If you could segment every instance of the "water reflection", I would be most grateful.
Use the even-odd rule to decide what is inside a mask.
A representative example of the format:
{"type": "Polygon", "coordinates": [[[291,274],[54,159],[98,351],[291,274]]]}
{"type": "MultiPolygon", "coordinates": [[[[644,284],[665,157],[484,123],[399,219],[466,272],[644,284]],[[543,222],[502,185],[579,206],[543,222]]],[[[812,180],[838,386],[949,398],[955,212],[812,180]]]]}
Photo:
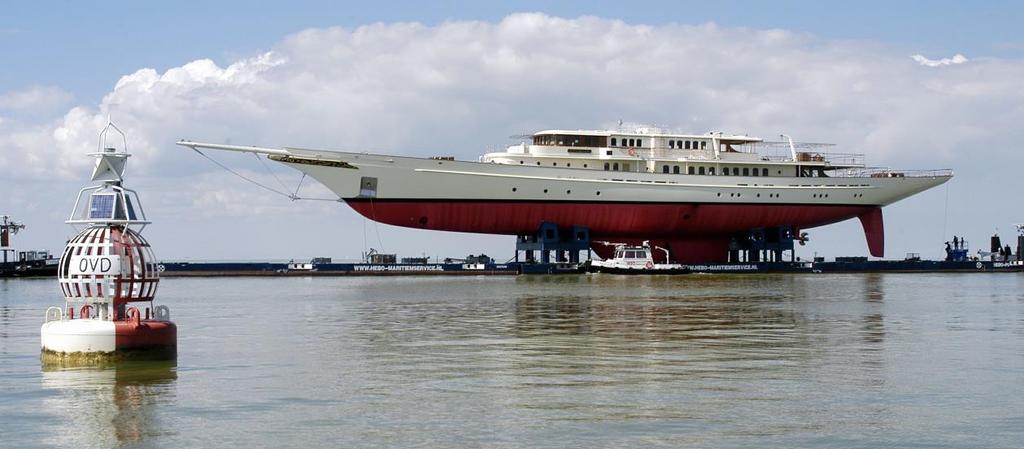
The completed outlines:
{"type": "MultiPolygon", "coordinates": [[[[0,304],[0,342],[6,342],[9,336],[8,330],[13,321],[13,314],[10,307],[5,304],[0,304]]],[[[4,349],[0,351],[6,353],[6,345],[2,345],[4,349]]]]}
{"type": "MultiPolygon", "coordinates": [[[[806,315],[806,311],[832,305],[813,279],[790,276],[638,277],[601,275],[581,277],[522,277],[522,293],[508,302],[469,297],[436,296],[429,290],[420,290],[420,301],[376,301],[365,303],[359,328],[367,344],[367,357],[400,373],[416,372],[456,376],[496,375],[525,378],[531,384],[535,375],[591,375],[598,383],[634,383],[639,381],[714,378],[765,378],[797,376],[800,371],[821,361],[830,336],[841,332],[836,323],[806,315]]],[[[853,279],[841,292],[856,301],[878,302],[883,297],[879,278],[853,279]]],[[[875,306],[863,316],[865,342],[875,347],[884,339],[883,317],[875,306]]]]}
{"type": "Polygon", "coordinates": [[[176,363],[172,361],[123,362],[102,368],[67,368],[56,366],[43,366],[42,387],[59,393],[47,397],[43,405],[49,413],[69,424],[47,435],[50,444],[63,447],[80,446],[105,447],[135,445],[150,438],[168,434],[169,427],[162,424],[158,410],[175,400],[176,363]]]}
{"type": "Polygon", "coordinates": [[[574,277],[522,277],[492,290],[426,283],[415,285],[415,294],[393,287],[368,289],[366,296],[376,298],[349,310],[367,369],[377,374],[371,393],[389,398],[391,393],[375,385],[388,385],[405,395],[424,399],[441,394],[460,407],[481,407],[480,400],[504,404],[500,412],[506,419],[536,418],[556,421],[646,424],[670,420],[695,426],[718,428],[722,435],[771,435],[820,430],[823,422],[843,422],[851,425],[880,426],[892,418],[888,404],[841,410],[829,399],[832,393],[855,395],[868,402],[885,387],[884,279],[879,277],[743,276],[630,277],[601,275],[574,277]],[[823,396],[819,384],[831,384],[823,396]],[[746,416],[750,419],[737,423],[734,416],[746,416]]]}

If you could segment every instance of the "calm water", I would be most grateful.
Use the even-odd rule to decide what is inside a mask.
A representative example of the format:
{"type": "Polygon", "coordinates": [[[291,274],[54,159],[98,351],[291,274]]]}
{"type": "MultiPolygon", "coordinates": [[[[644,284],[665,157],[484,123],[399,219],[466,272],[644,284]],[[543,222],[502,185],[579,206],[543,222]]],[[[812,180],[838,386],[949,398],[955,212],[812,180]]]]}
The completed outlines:
{"type": "Polygon", "coordinates": [[[1012,274],[913,275],[829,275],[632,277],[598,276],[447,278],[289,278],[163,279],[159,297],[179,326],[179,358],[175,364],[133,364],[110,369],[42,370],[39,360],[38,333],[47,306],[61,303],[53,280],[0,280],[0,446],[9,447],[647,447],[1024,447],[1024,276],[1012,274]]]}

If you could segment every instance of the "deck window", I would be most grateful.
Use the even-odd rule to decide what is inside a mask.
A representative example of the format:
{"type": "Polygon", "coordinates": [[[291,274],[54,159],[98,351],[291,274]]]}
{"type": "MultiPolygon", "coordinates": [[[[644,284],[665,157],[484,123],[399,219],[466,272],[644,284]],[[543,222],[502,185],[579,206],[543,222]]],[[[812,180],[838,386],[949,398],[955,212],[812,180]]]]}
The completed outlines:
{"type": "Polygon", "coordinates": [[[543,135],[537,135],[533,136],[533,145],[559,146],[607,147],[607,137],[603,136],[581,135],[545,134],[543,135]]]}
{"type": "Polygon", "coordinates": [[[739,168],[737,167],[733,167],[732,171],[734,176],[738,176],[740,174],[739,172],[739,168]]]}
{"type": "Polygon", "coordinates": [[[762,171],[762,176],[766,176],[765,177],[769,176],[768,170],[767,168],[763,168],[762,171]]]}
{"type": "Polygon", "coordinates": [[[674,149],[675,147],[675,141],[673,140],[669,140],[669,145],[670,149],[674,149]]]}
{"type": "Polygon", "coordinates": [[[616,138],[612,137],[611,140],[610,146],[615,146],[617,145],[617,141],[616,138]]]}
{"type": "Polygon", "coordinates": [[[708,170],[708,174],[711,175],[715,175],[715,167],[709,167],[708,170]]]}
{"type": "Polygon", "coordinates": [[[613,169],[614,171],[618,171],[619,169],[619,165],[618,163],[614,163],[613,165],[613,169]]]}
{"type": "Polygon", "coordinates": [[[758,169],[756,168],[754,168],[752,172],[752,175],[756,177],[757,175],[758,177],[760,173],[758,169]]]}
{"type": "Polygon", "coordinates": [[[705,149],[706,149],[706,141],[702,141],[700,147],[702,150],[705,149]]]}
{"type": "Polygon", "coordinates": [[[743,172],[743,176],[749,176],[749,169],[748,167],[744,167],[742,170],[743,172]]]}
{"type": "Polygon", "coordinates": [[[629,139],[628,144],[629,147],[633,147],[635,142],[634,139],[629,139]]]}
{"type": "Polygon", "coordinates": [[[605,164],[604,162],[604,170],[607,171],[609,170],[610,164],[606,162],[605,164]]]}
{"type": "Polygon", "coordinates": [[[669,173],[669,167],[668,165],[664,165],[662,168],[662,173],[666,173],[665,174],[669,173]]]}
{"type": "Polygon", "coordinates": [[[690,149],[690,141],[685,141],[685,149],[689,150],[690,149]]]}
{"type": "Polygon", "coordinates": [[[701,175],[704,175],[705,173],[705,168],[706,167],[703,166],[699,167],[698,173],[701,175]]]}
{"type": "Polygon", "coordinates": [[[695,174],[695,167],[691,166],[690,165],[687,169],[687,173],[691,175],[695,174]]]}
{"type": "Polygon", "coordinates": [[[677,165],[673,167],[673,173],[676,174],[680,174],[680,167],[677,165]]]}
{"type": "Polygon", "coordinates": [[[642,139],[637,139],[636,143],[637,143],[636,147],[641,147],[643,146],[642,139]]]}

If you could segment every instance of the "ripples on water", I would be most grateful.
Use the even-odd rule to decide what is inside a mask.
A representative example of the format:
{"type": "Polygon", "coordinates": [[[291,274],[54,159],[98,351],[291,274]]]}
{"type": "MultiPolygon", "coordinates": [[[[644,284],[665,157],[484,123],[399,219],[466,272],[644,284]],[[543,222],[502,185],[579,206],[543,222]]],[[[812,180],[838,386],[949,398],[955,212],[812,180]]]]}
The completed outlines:
{"type": "Polygon", "coordinates": [[[104,369],[40,369],[37,334],[46,306],[60,302],[53,281],[0,281],[0,430],[8,447],[48,446],[81,447],[208,447],[213,446],[308,447],[1021,447],[1024,442],[1024,349],[1024,283],[1021,276],[1001,274],[933,275],[836,275],[625,277],[603,275],[518,277],[282,278],[164,279],[159,297],[179,326],[179,360],[173,364],[136,363],[104,369]]]}

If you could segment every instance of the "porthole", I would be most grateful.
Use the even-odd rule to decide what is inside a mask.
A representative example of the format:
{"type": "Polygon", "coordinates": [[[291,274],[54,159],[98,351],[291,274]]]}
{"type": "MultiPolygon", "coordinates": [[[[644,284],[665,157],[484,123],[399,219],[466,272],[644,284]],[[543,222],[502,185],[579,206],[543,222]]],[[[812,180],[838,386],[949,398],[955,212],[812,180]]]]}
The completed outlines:
{"type": "Polygon", "coordinates": [[[541,165],[540,161],[538,161],[537,160],[536,165],[540,166],[538,165],[541,165]]]}
{"type": "Polygon", "coordinates": [[[571,194],[571,190],[566,190],[566,194],[569,195],[567,194],[571,194]]]}
{"type": "Polygon", "coordinates": [[[557,166],[557,164],[558,163],[554,162],[553,161],[552,166],[557,166]]]}
{"type": "Polygon", "coordinates": [[[519,162],[520,164],[524,164],[524,161],[520,160],[519,162]]]}
{"type": "Polygon", "coordinates": [[[543,192],[543,193],[547,194],[545,193],[548,193],[548,189],[544,189],[543,192]]]}
{"type": "Polygon", "coordinates": [[[514,186],[512,189],[512,192],[516,192],[517,190],[516,186],[515,188],[514,186]]]}
{"type": "Polygon", "coordinates": [[[566,163],[566,167],[571,167],[571,163],[566,163]]]}
{"type": "Polygon", "coordinates": [[[721,197],[721,193],[720,192],[716,194],[718,195],[716,196],[721,197]]]}
{"type": "Polygon", "coordinates": [[[596,195],[598,196],[602,193],[600,191],[596,191],[596,195]]]}
{"type": "Polygon", "coordinates": [[[588,166],[588,164],[584,164],[583,167],[583,168],[587,168],[588,166]]]}
{"type": "Polygon", "coordinates": [[[759,198],[760,198],[761,194],[759,193],[755,196],[759,198]]]}

